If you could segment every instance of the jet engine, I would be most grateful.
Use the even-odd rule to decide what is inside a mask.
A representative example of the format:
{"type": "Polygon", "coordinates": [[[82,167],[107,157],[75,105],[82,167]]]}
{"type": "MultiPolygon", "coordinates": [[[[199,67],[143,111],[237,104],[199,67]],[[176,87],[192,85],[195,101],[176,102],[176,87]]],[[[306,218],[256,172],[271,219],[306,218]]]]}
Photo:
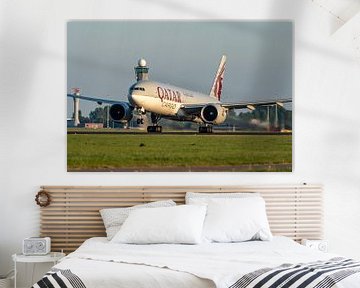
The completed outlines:
{"type": "Polygon", "coordinates": [[[113,104],[110,108],[109,112],[111,119],[117,122],[124,121],[129,121],[132,119],[133,115],[133,107],[132,107],[126,103],[117,104],[113,104]]]}
{"type": "Polygon", "coordinates": [[[219,124],[223,123],[226,119],[227,115],[227,109],[223,108],[221,105],[217,104],[209,104],[205,106],[204,106],[201,111],[201,117],[204,122],[210,124],[219,124]]]}

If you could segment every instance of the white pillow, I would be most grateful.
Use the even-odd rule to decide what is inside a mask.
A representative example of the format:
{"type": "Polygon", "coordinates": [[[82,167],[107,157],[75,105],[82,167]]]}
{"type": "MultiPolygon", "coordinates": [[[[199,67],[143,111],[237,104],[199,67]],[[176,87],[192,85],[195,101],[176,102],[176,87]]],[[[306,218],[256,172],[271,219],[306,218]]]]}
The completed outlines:
{"type": "Polygon", "coordinates": [[[131,211],[129,216],[124,223],[120,230],[110,242],[117,243],[142,244],[147,244],[166,243],[170,244],[174,243],[181,244],[196,244],[201,242],[202,230],[206,212],[206,205],[179,205],[181,206],[146,209],[139,209],[131,211]]]}
{"type": "Polygon", "coordinates": [[[212,242],[239,242],[257,239],[262,240],[271,240],[272,236],[269,226],[266,213],[265,202],[262,197],[246,197],[248,198],[226,199],[212,199],[208,201],[207,212],[204,224],[203,233],[204,240],[212,242]]]}
{"type": "Polygon", "coordinates": [[[191,192],[187,192],[185,198],[185,203],[188,204],[206,204],[212,199],[224,198],[226,199],[239,198],[254,197],[258,197],[261,195],[258,193],[247,192],[241,193],[203,193],[191,192]]]}
{"type": "Polygon", "coordinates": [[[114,208],[102,209],[99,211],[102,217],[104,225],[106,229],[107,237],[110,241],[119,230],[131,211],[137,209],[142,208],[165,207],[176,206],[175,202],[171,200],[165,200],[163,201],[159,201],[142,204],[126,208],[114,208]]]}

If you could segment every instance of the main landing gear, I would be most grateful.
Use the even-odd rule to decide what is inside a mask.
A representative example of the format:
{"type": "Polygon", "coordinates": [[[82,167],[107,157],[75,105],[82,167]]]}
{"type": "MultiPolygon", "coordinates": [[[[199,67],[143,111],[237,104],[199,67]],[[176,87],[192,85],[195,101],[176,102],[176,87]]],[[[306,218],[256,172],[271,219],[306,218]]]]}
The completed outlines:
{"type": "Polygon", "coordinates": [[[213,126],[199,126],[199,133],[211,133],[213,132],[212,127],[213,126]]]}
{"type": "Polygon", "coordinates": [[[151,113],[151,120],[153,125],[147,127],[147,132],[150,133],[161,133],[162,131],[162,126],[159,126],[158,123],[161,118],[161,116],[157,114],[153,113],[151,113]]]}
{"type": "Polygon", "coordinates": [[[162,131],[162,126],[148,126],[147,128],[147,132],[150,133],[161,133],[162,131]]]}

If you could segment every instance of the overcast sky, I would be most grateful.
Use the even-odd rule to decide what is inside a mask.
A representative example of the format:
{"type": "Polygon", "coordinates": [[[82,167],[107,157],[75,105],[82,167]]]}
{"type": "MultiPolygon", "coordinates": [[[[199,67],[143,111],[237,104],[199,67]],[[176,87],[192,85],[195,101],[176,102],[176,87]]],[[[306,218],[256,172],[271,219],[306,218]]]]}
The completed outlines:
{"type": "MultiPolygon", "coordinates": [[[[80,87],[83,95],[94,96],[127,101],[127,91],[130,85],[135,82],[134,68],[139,58],[144,57],[148,63],[150,79],[205,93],[209,93],[221,56],[226,53],[227,59],[222,97],[222,101],[227,102],[248,101],[292,97],[292,62],[293,28],[291,22],[261,21],[229,21],[225,22],[183,21],[70,21],[67,25],[67,88],[69,93],[72,87],[80,87]]],[[[85,101],[80,101],[80,108],[85,116],[98,105],[85,101]]],[[[68,118],[72,115],[72,100],[68,98],[68,118]]]]}

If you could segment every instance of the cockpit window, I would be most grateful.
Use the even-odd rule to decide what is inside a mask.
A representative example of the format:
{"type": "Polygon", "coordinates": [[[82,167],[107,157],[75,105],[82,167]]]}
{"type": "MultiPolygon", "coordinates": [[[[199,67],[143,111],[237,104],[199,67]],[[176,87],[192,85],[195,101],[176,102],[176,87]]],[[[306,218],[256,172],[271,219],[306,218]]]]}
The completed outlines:
{"type": "Polygon", "coordinates": [[[145,88],[141,87],[137,87],[131,86],[129,90],[130,91],[138,90],[141,91],[145,91],[145,88]]]}

